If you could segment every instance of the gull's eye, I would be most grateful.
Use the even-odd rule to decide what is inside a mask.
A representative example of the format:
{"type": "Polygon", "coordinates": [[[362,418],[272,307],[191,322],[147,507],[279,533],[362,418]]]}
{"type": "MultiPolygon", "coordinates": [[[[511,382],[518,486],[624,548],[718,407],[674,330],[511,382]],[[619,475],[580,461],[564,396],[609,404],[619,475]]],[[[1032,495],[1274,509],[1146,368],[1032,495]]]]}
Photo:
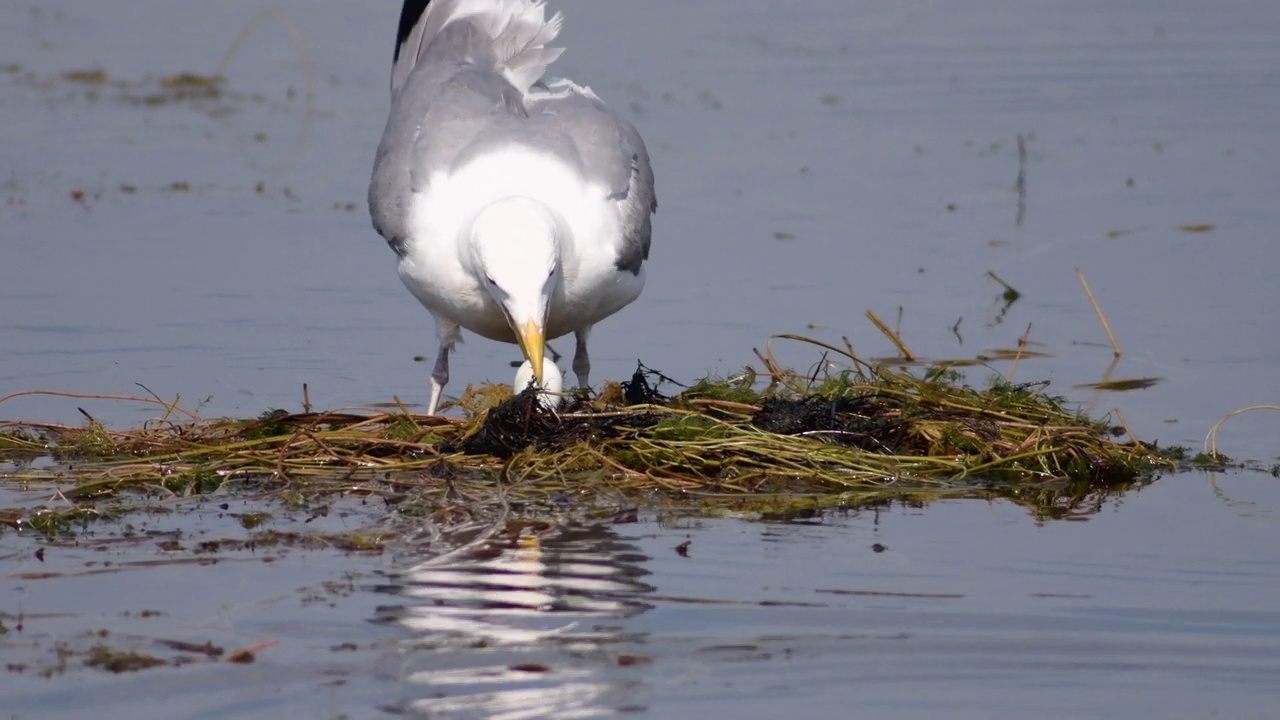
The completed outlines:
{"type": "Polygon", "coordinates": [[[556,271],[556,268],[552,267],[549,271],[548,276],[548,278],[553,277],[556,271]]]}
{"type": "Polygon", "coordinates": [[[488,284],[496,286],[497,285],[493,278],[489,275],[485,275],[485,279],[488,284]]]}

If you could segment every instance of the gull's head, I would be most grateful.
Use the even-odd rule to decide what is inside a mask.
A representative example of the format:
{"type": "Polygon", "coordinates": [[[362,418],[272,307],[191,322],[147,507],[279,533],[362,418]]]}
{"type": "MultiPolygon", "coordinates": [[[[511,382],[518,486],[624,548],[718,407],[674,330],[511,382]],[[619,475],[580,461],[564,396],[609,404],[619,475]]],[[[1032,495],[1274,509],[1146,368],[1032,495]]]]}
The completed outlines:
{"type": "Polygon", "coordinates": [[[542,386],[544,379],[544,361],[545,331],[552,295],[561,277],[559,236],[561,225],[557,217],[544,205],[525,197],[511,197],[494,202],[481,210],[471,224],[470,248],[473,267],[483,287],[501,308],[530,367],[535,380],[542,386]]]}

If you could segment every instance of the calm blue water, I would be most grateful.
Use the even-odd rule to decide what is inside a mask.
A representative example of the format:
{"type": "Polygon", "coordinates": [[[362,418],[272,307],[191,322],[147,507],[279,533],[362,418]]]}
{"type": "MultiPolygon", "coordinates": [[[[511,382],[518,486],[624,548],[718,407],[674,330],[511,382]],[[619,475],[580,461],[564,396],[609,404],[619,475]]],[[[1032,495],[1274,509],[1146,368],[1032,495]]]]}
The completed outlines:
{"type": "MultiPolygon", "coordinates": [[[[965,357],[1014,345],[1025,331],[1048,357],[974,371],[1044,381],[1099,415],[1117,408],[1141,439],[1198,445],[1216,418],[1240,406],[1280,402],[1280,179],[1280,5],[1244,2],[1006,3],[627,3],[556,0],[567,19],[558,71],[587,83],[637,122],[654,156],[660,202],[648,287],[639,301],[593,333],[594,377],[625,378],[638,358],[678,379],[735,371],[774,333],[797,332],[838,343],[844,335],[868,358],[894,352],[862,315],[873,309],[922,357],[965,357]],[[1117,366],[1074,270],[1086,274],[1125,352],[1117,366]],[[1153,389],[1115,395],[1071,388],[1105,378],[1161,377],[1153,389]],[[1025,215],[1018,225],[1018,133],[1027,145],[1025,215]],[[1024,294],[1005,313],[991,270],[1024,294]]],[[[117,678],[83,670],[50,680],[8,672],[2,681],[16,717],[81,717],[105,695],[121,714],[152,717],[374,716],[535,717],[645,709],[655,717],[865,714],[880,717],[1274,717],[1279,706],[1278,482],[1266,472],[1168,477],[1080,522],[1038,524],[1015,506],[968,502],[827,517],[803,526],[678,518],[552,536],[497,569],[465,557],[432,561],[440,546],[406,548],[377,561],[309,550],[268,566],[228,563],[207,590],[208,609],[181,613],[192,578],[215,578],[183,567],[32,582],[15,575],[40,567],[27,540],[0,534],[0,611],[63,610],[71,619],[28,620],[26,632],[69,638],[154,601],[171,614],[138,634],[287,640],[257,666],[170,669],[117,678]],[[496,617],[473,581],[432,575],[431,561],[464,574],[510,576],[565,601],[496,617]],[[347,571],[354,587],[323,613],[281,589],[318,585],[347,571]],[[334,637],[359,638],[357,660],[323,651],[334,637]],[[578,587],[598,569],[603,586],[578,587]],[[671,548],[691,538],[689,559],[671,548]]],[[[304,382],[320,407],[425,399],[433,325],[396,279],[392,255],[369,226],[363,200],[373,149],[383,127],[396,3],[270,3],[303,40],[267,22],[228,64],[229,97],[213,102],[138,103],[166,74],[215,71],[242,27],[268,4],[243,0],[191,8],[157,0],[0,2],[0,395],[31,389],[140,395],[136,382],[211,416],[298,407],[304,382]],[[100,68],[114,82],[86,88],[61,73],[100,68]]],[[[0,402],[0,417],[79,422],[79,406],[116,425],[138,424],[153,412],[136,404],[26,397],[0,402]]],[[[1267,466],[1280,458],[1280,413],[1256,412],[1231,420],[1220,439],[1222,451],[1267,466]]],[[[485,379],[508,380],[513,348],[473,338],[456,354],[450,391],[485,379]]],[[[809,348],[776,344],[782,361],[802,368],[818,359],[809,348]]],[[[26,494],[3,505],[48,501],[26,494]]]]}

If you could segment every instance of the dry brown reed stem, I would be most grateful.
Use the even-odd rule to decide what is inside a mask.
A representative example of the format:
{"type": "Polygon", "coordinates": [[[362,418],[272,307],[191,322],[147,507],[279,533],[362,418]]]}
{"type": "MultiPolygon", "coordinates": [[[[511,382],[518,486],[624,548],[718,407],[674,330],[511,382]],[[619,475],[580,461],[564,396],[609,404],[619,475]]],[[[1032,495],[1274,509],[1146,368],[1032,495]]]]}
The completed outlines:
{"type": "Polygon", "coordinates": [[[1119,357],[1122,353],[1115,336],[1107,319],[1101,308],[1082,271],[1078,267],[1074,270],[1108,338],[1113,350],[1114,356],[1119,357]]]}
{"type": "Polygon", "coordinates": [[[915,359],[914,354],[907,348],[897,333],[890,328],[871,310],[867,310],[865,314],[875,327],[891,341],[905,360],[912,363],[915,359]]]}
{"type": "Polygon", "coordinates": [[[874,373],[875,367],[859,358],[854,351],[852,345],[846,336],[842,338],[846,348],[841,348],[810,337],[796,334],[785,333],[770,336],[767,343],[767,348],[772,364],[776,366],[776,361],[773,360],[773,340],[778,339],[789,340],[811,345],[837,354],[848,359],[858,369],[874,373]]]}
{"type": "Polygon", "coordinates": [[[80,393],[46,390],[28,390],[16,392],[0,397],[0,404],[15,398],[27,396],[41,396],[62,397],[76,399],[86,399],[124,401],[132,401],[152,405],[158,405],[166,409],[166,415],[176,411],[193,420],[200,420],[198,415],[178,405],[176,397],[172,404],[157,397],[145,397],[109,394],[80,393]]]}
{"type": "Polygon", "coordinates": [[[758,348],[753,348],[753,352],[756,356],[765,366],[768,375],[775,381],[779,380],[786,374],[776,363],[770,350],[767,355],[761,353],[758,348]]]}
{"type": "Polygon", "coordinates": [[[690,402],[690,404],[701,407],[712,408],[729,411],[745,417],[749,416],[759,411],[760,407],[759,405],[721,400],[694,398],[690,402]]]}
{"type": "Polygon", "coordinates": [[[1275,411],[1280,412],[1280,405],[1261,404],[1239,408],[1228,413],[1217,420],[1211,427],[1205,439],[1205,452],[1212,456],[1218,456],[1217,441],[1217,437],[1220,430],[1226,421],[1238,415],[1249,412],[1263,410],[1275,411]]]}
{"type": "Polygon", "coordinates": [[[1112,409],[1112,411],[1120,426],[1124,428],[1126,435],[1133,443],[1141,442],[1132,429],[1119,407],[1112,409]]]}
{"type": "Polygon", "coordinates": [[[1020,361],[1029,342],[1029,335],[1031,330],[1032,324],[1028,323],[1026,330],[1022,336],[1018,339],[1016,351],[1008,372],[1006,378],[1009,382],[1013,382],[1020,361]]]}
{"type": "Polygon", "coordinates": [[[841,337],[847,351],[847,356],[852,359],[856,365],[864,367],[870,367],[866,363],[859,359],[850,340],[846,335],[841,337]]]}

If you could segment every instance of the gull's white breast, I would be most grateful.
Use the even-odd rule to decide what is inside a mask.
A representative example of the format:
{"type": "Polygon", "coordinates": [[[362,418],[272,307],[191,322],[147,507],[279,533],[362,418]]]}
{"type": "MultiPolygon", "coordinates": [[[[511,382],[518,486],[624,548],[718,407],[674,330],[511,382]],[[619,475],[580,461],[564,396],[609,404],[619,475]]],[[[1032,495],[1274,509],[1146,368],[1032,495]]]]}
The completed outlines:
{"type": "Polygon", "coordinates": [[[424,189],[413,194],[409,209],[409,240],[398,270],[405,285],[429,310],[475,333],[498,341],[516,341],[501,311],[471,268],[465,244],[470,222],[479,210],[499,199],[520,195],[539,201],[561,217],[567,231],[560,239],[562,282],[552,300],[545,337],[554,338],[599,321],[633,301],[643,288],[643,275],[618,270],[615,265],[621,241],[621,222],[617,203],[606,195],[606,190],[583,179],[574,166],[551,154],[519,145],[507,145],[478,156],[450,173],[439,171],[429,177],[424,189]]]}

